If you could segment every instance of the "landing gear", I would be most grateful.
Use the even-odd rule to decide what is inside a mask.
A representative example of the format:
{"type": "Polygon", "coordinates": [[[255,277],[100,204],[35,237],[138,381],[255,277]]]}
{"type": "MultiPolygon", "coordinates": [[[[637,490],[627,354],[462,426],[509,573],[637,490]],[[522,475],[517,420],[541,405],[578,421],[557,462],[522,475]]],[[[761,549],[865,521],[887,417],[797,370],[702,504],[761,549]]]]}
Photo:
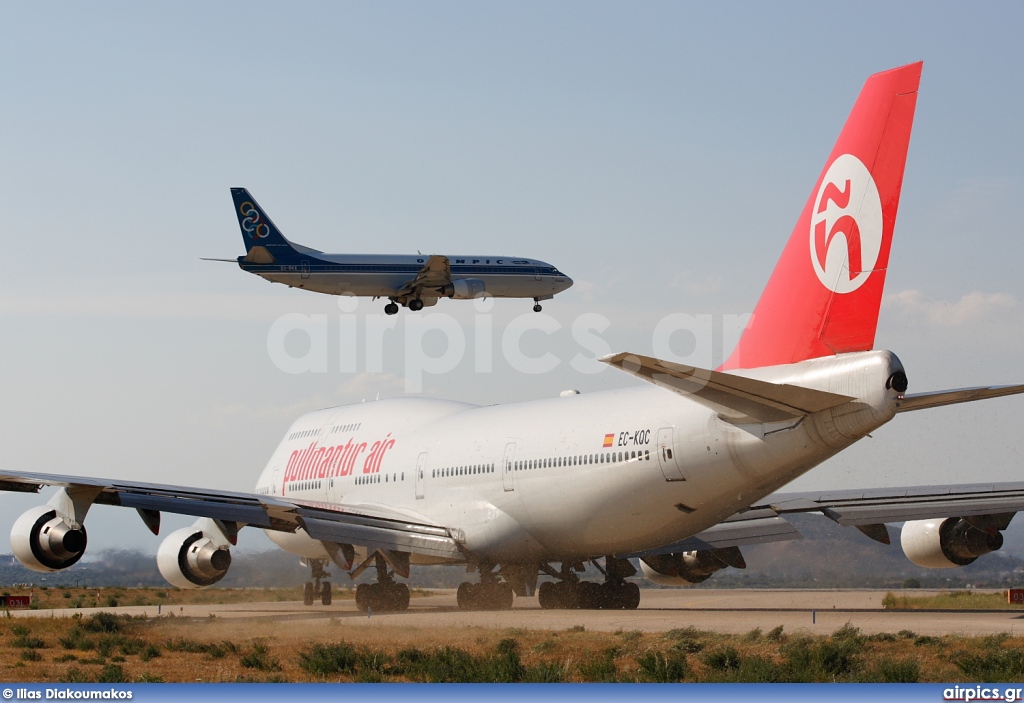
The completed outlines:
{"type": "Polygon", "coordinates": [[[459,608],[463,610],[511,610],[515,595],[512,587],[508,582],[499,580],[491,565],[480,565],[481,582],[477,584],[462,582],[457,591],[457,600],[459,608]]]}
{"type": "Polygon", "coordinates": [[[422,310],[424,304],[422,300],[415,298],[417,299],[410,300],[408,304],[409,309],[414,312],[422,310]]]}
{"type": "Polygon", "coordinates": [[[594,562],[605,575],[605,582],[579,581],[571,563],[563,562],[561,571],[556,572],[546,564],[541,564],[541,570],[560,580],[542,583],[538,590],[539,605],[545,609],[612,609],[633,610],[639,606],[640,594],[638,585],[624,580],[637,572],[628,560],[606,557],[604,569],[594,562]]]}
{"type": "Polygon", "coordinates": [[[383,557],[378,553],[375,558],[375,565],[378,576],[378,582],[371,584],[361,584],[357,586],[355,596],[356,607],[359,611],[365,613],[394,612],[404,611],[408,609],[410,601],[410,592],[408,586],[403,583],[396,583],[383,557]]]}
{"type": "Polygon", "coordinates": [[[538,313],[542,311],[542,306],[540,305],[539,298],[534,298],[535,304],[533,307],[533,311],[538,313]]]}
{"type": "Polygon", "coordinates": [[[396,303],[392,301],[385,306],[384,310],[387,315],[394,315],[398,313],[400,307],[396,303]]]}
{"type": "Polygon", "coordinates": [[[331,582],[322,579],[329,579],[331,575],[325,569],[326,561],[322,560],[310,559],[309,564],[312,570],[312,575],[313,581],[305,582],[303,593],[304,597],[303,600],[305,606],[312,606],[318,596],[324,606],[331,605],[332,601],[332,595],[331,582]]]}
{"type": "Polygon", "coordinates": [[[366,613],[395,612],[407,610],[410,602],[410,592],[408,586],[402,583],[396,583],[392,581],[369,584],[359,584],[356,589],[355,600],[357,608],[360,612],[366,613]]]}

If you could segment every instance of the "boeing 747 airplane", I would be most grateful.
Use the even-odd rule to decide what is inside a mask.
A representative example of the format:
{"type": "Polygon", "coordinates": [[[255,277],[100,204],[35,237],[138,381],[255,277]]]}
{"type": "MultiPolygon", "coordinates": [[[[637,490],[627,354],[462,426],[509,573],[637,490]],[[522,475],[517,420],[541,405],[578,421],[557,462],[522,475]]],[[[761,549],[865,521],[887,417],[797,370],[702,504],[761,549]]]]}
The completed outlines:
{"type": "Polygon", "coordinates": [[[231,193],[247,254],[236,261],[242,269],[270,281],[320,293],[389,298],[385,311],[389,315],[397,314],[400,304],[414,311],[436,304],[439,298],[470,299],[486,295],[499,298],[533,298],[535,312],[541,312],[541,302],[570,287],[574,281],[550,264],[538,260],[512,256],[470,255],[455,256],[330,254],[289,242],[245,188],[231,188],[231,193]]]}
{"type": "MultiPolygon", "coordinates": [[[[0,490],[31,492],[56,485],[54,497],[17,518],[10,533],[13,551],[22,564],[39,572],[68,568],[81,558],[88,542],[84,521],[94,503],[136,509],[147,528],[157,533],[162,511],[197,516],[195,524],[167,535],[157,553],[158,568],[169,582],[185,589],[212,585],[226,574],[239,529],[262,528],[275,543],[305,560],[312,570],[305,601],[331,603],[330,565],[355,576],[374,568],[377,582],[359,585],[355,604],[364,611],[405,610],[410,592],[401,581],[415,564],[449,564],[478,575],[458,588],[458,604],[465,609],[506,609],[519,597],[538,595],[541,608],[636,608],[640,602],[636,564],[651,581],[678,587],[702,582],[719,569],[745,567],[741,546],[800,537],[787,514],[816,513],[888,545],[888,523],[903,523],[900,540],[906,557],[924,567],[953,569],[1001,547],[1003,531],[1024,504],[1024,481],[781,494],[779,489],[903,413],[1024,392],[1024,384],[909,394],[908,373],[894,352],[873,349],[922,66],[918,63],[870,76],[816,182],[748,326],[729,360],[718,370],[699,369],[632,353],[611,354],[601,360],[642,380],[636,387],[501,405],[482,406],[421,398],[394,399],[319,410],[299,417],[287,431],[248,493],[128,481],[0,470],[0,490]],[[586,582],[579,577],[587,561],[598,567],[604,579],[586,582]]],[[[279,235],[244,191],[238,190],[235,204],[270,261],[292,256],[288,243],[270,247],[279,235]]],[[[898,443],[893,445],[893,467],[900,466],[898,443]]]]}

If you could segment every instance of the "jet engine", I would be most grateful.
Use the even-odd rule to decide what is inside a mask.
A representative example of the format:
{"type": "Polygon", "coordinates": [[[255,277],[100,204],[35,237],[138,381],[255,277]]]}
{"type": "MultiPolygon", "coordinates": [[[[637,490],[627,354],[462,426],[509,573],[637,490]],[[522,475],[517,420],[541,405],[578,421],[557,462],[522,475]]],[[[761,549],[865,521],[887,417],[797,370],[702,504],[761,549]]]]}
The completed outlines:
{"type": "Polygon", "coordinates": [[[178,530],[170,534],[160,545],[157,556],[157,563],[160,572],[169,583],[182,589],[193,589],[212,585],[222,579],[226,574],[231,563],[231,555],[225,538],[215,529],[203,529],[202,523],[206,520],[200,520],[196,525],[178,530]]]}
{"type": "Polygon", "coordinates": [[[951,568],[968,565],[984,554],[1000,549],[1003,544],[1003,538],[1000,529],[1004,529],[1008,523],[988,516],[973,518],[952,518],[909,521],[904,524],[901,534],[901,543],[904,553],[913,563],[926,568],[951,568]]]}
{"type": "Polygon", "coordinates": [[[715,572],[729,566],[741,569],[747,567],[738,547],[728,547],[723,549],[701,550],[671,554],[649,556],[641,558],[641,568],[645,577],[655,583],[667,586],[689,586],[703,582],[715,572]]]}
{"type": "Polygon", "coordinates": [[[458,279],[453,281],[442,289],[442,293],[446,296],[453,299],[474,299],[485,293],[485,285],[484,281],[477,279],[458,279]]]}
{"type": "Polygon", "coordinates": [[[19,562],[28,569],[39,572],[51,572],[67,568],[79,561],[84,553],[87,543],[87,536],[84,525],[75,525],[71,519],[51,506],[47,505],[33,508],[21,515],[12,527],[10,540],[12,550],[19,562]]]}

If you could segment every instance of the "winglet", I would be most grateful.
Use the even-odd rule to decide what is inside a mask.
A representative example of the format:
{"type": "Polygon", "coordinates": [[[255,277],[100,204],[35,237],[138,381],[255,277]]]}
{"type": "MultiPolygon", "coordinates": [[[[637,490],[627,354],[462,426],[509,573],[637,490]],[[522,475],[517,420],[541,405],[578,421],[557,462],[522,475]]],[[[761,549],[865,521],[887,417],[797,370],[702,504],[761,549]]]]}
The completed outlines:
{"type": "Polygon", "coordinates": [[[630,353],[618,353],[597,359],[659,386],[690,397],[694,400],[716,411],[725,419],[738,424],[773,422],[798,418],[855,400],[851,397],[794,385],[773,383],[675,363],[630,353]]]}

